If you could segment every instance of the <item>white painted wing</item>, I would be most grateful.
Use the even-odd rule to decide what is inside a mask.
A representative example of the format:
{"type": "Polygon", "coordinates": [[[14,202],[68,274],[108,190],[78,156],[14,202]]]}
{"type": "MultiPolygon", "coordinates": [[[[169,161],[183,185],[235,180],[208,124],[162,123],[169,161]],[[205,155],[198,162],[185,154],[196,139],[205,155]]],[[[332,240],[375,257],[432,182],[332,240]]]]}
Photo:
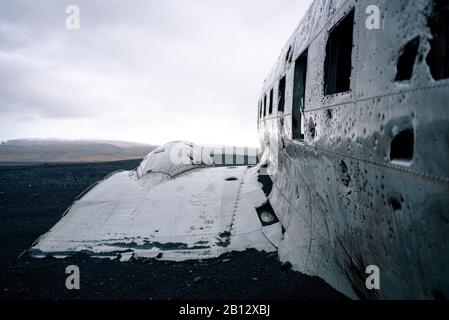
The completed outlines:
{"type": "Polygon", "coordinates": [[[63,218],[30,249],[31,254],[38,257],[47,255],[62,256],[83,251],[95,256],[113,257],[119,255],[123,256],[159,257],[163,259],[177,260],[216,257],[227,251],[254,248],[271,252],[277,248],[273,244],[281,237],[280,226],[274,236],[271,230],[269,237],[265,236],[255,208],[267,201],[265,196],[257,179],[257,168],[239,167],[200,167],[190,167],[184,172],[172,177],[152,167],[152,172],[137,177],[136,171],[127,171],[116,173],[97,185],[74,203],[63,218]]]}

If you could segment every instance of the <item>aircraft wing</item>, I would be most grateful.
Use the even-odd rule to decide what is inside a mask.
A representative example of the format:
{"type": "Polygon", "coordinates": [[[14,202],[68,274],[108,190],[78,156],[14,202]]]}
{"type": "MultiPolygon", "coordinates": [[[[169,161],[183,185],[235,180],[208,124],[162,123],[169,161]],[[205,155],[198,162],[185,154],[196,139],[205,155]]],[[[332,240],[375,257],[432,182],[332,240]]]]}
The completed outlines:
{"type": "Polygon", "coordinates": [[[77,200],[73,204],[62,218],[50,231],[39,238],[30,250],[31,255],[36,257],[51,256],[64,257],[77,252],[84,252],[97,257],[119,257],[123,260],[133,257],[155,257],[171,260],[178,260],[216,257],[228,251],[252,248],[269,252],[274,251],[281,237],[281,227],[279,222],[268,224],[262,222],[256,209],[267,203],[267,199],[258,180],[258,167],[239,166],[233,167],[214,167],[212,163],[203,160],[208,156],[200,153],[203,158],[196,162],[192,154],[192,144],[178,142],[161,147],[152,152],[136,170],[115,173],[97,184],[77,200]],[[173,164],[170,158],[174,149],[180,145],[181,152],[188,154],[188,161],[181,164],[173,164]]]}

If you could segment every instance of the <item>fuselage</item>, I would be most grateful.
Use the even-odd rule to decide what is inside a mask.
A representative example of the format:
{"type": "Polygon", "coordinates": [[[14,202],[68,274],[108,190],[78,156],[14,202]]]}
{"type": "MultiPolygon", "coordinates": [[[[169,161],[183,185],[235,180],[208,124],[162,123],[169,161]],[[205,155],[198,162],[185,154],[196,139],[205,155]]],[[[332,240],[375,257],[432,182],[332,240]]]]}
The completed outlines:
{"type": "Polygon", "coordinates": [[[281,259],[290,261],[296,270],[322,277],[333,286],[351,297],[370,298],[428,298],[449,297],[449,115],[449,28],[443,17],[449,13],[447,1],[431,0],[409,1],[353,1],[316,0],[312,5],[286,45],[264,83],[257,110],[259,136],[273,186],[269,200],[285,230],[279,250],[281,259]],[[366,283],[368,266],[376,266],[380,271],[380,289],[368,289],[366,283]]]}

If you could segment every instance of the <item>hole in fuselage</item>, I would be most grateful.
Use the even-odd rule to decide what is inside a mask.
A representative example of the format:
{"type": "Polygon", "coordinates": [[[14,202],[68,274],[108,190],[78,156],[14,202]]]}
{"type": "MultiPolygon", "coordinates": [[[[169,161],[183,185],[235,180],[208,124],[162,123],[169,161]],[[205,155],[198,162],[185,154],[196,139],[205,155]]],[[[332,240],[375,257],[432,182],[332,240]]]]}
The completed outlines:
{"type": "Polygon", "coordinates": [[[392,139],[390,151],[390,161],[410,161],[413,159],[414,149],[414,133],[413,129],[407,129],[400,132],[392,139]]]}
{"type": "Polygon", "coordinates": [[[408,42],[404,47],[398,61],[397,68],[397,72],[396,76],[395,81],[400,81],[411,80],[417,55],[420,43],[420,37],[418,36],[408,42]]]}
{"type": "Polygon", "coordinates": [[[351,180],[350,176],[348,172],[348,168],[345,162],[342,160],[340,163],[340,179],[343,185],[347,187],[349,186],[351,180]]]}
{"type": "Polygon", "coordinates": [[[279,221],[269,201],[266,202],[266,203],[261,206],[256,208],[257,213],[262,226],[266,226],[279,222],[279,221]]]}
{"type": "Polygon", "coordinates": [[[234,177],[229,177],[224,180],[229,181],[235,181],[239,179],[235,177],[234,177]]]}
{"type": "Polygon", "coordinates": [[[262,185],[262,189],[265,195],[267,196],[271,193],[273,185],[273,182],[270,176],[268,175],[262,174],[261,175],[259,171],[258,182],[262,185]]]}
{"type": "Polygon", "coordinates": [[[402,208],[402,207],[401,203],[399,199],[395,197],[390,197],[389,202],[390,207],[396,212],[401,210],[402,208]]]}

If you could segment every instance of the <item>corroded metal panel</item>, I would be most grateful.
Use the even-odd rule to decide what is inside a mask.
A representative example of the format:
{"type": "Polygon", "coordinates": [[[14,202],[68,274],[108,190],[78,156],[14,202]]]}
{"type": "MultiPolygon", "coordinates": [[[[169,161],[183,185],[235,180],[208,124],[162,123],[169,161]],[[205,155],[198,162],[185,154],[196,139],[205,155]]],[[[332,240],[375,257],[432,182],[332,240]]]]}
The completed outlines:
{"type": "Polygon", "coordinates": [[[293,42],[294,54],[291,64],[276,62],[274,69],[263,85],[262,94],[276,85],[280,78],[286,75],[285,112],[264,119],[259,134],[268,165],[274,184],[269,199],[285,231],[279,249],[280,259],[290,261],[297,270],[322,277],[336,288],[352,297],[385,298],[429,298],[449,296],[449,252],[446,247],[449,242],[449,118],[449,77],[444,78],[445,71],[436,72],[431,60],[438,52],[430,56],[431,42],[448,29],[444,26],[435,35],[435,23],[442,23],[439,15],[448,11],[447,4],[439,0],[399,1],[315,1],[282,52],[281,61],[293,42]],[[354,8],[354,27],[352,41],[350,91],[328,95],[324,94],[326,47],[330,32],[354,8]],[[294,61],[307,48],[309,53],[304,115],[304,141],[292,140],[292,97],[294,61]],[[381,290],[368,290],[365,285],[366,269],[369,265],[379,266],[381,273],[381,290]],[[365,26],[366,10],[369,5],[377,5],[381,14],[381,30],[370,30],[365,26]]]}

